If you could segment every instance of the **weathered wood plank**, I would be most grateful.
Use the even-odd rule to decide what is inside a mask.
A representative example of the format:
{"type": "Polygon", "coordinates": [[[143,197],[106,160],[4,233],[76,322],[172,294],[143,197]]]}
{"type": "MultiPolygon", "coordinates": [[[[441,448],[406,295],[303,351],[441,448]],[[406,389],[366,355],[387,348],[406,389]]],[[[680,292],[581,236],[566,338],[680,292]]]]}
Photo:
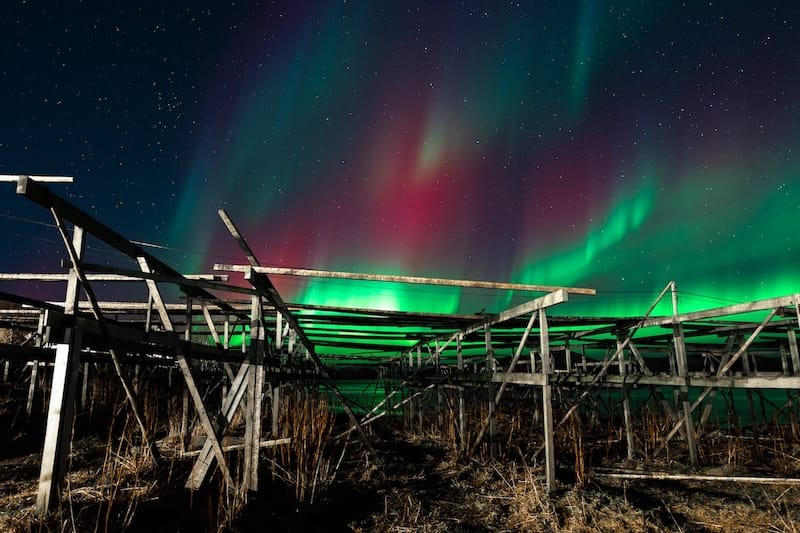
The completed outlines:
{"type": "MultiPolygon", "coordinates": [[[[596,295],[596,290],[591,288],[568,287],[487,281],[443,278],[346,272],[278,267],[255,267],[255,271],[262,274],[328,278],[366,281],[389,282],[470,288],[478,288],[535,292],[553,292],[561,290],[571,294],[596,295]]],[[[223,264],[214,264],[213,270],[246,272],[247,266],[223,264]]]]}
{"type": "MultiPolygon", "coordinates": [[[[65,332],[65,337],[57,346],[49,402],[36,505],[36,512],[40,517],[49,512],[52,505],[58,502],[67,468],[68,452],[71,446],[72,427],[77,383],[77,376],[80,364],[81,330],[68,328],[65,332]]],[[[69,274],[64,305],[64,314],[74,315],[78,304],[81,281],[78,269],[74,267],[69,274]]],[[[62,228],[62,236],[66,241],[71,257],[81,257],[85,249],[85,234],[82,227],[75,226],[72,238],[68,239],[62,228]]]]}

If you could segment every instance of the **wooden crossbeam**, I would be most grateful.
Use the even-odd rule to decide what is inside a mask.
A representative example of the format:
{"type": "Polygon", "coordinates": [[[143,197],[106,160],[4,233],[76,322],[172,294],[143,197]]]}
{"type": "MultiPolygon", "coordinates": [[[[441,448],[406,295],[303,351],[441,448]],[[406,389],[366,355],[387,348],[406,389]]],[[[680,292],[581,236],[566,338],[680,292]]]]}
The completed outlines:
{"type": "MultiPolygon", "coordinates": [[[[151,269],[158,273],[173,276],[179,279],[185,279],[182,275],[165,263],[150,254],[140,246],[133,243],[111,228],[49,190],[48,188],[29,176],[22,175],[17,178],[16,192],[30,200],[49,210],[54,209],[63,219],[83,228],[87,232],[134,259],[141,257],[146,258],[151,269]]],[[[181,290],[190,296],[209,299],[215,299],[213,295],[201,288],[189,284],[177,283],[181,290]]]]}
{"type": "MultiPolygon", "coordinates": [[[[458,287],[465,288],[477,288],[534,292],[553,292],[561,289],[571,294],[596,295],[596,290],[591,288],[569,287],[486,281],[443,278],[345,272],[295,268],[255,266],[255,271],[261,274],[342,279],[351,280],[371,281],[458,287]]],[[[248,266],[244,265],[214,264],[214,270],[227,271],[245,272],[248,266]]]]}
{"type": "Polygon", "coordinates": [[[18,183],[22,177],[41,183],[74,183],[74,178],[70,176],[51,176],[29,175],[8,175],[4,174],[0,176],[0,182],[18,183]]]}
{"type": "MultiPolygon", "coordinates": [[[[48,282],[67,282],[69,273],[0,273],[0,281],[25,281],[48,282]]],[[[139,282],[143,279],[141,274],[135,276],[119,274],[85,274],[88,281],[110,282],[125,281],[139,282]]],[[[217,274],[188,274],[182,276],[189,280],[201,280],[223,282],[227,282],[230,276],[217,274]]]]}
{"type": "MultiPolygon", "coordinates": [[[[186,358],[184,354],[178,351],[175,356],[180,370],[185,381],[199,418],[204,429],[225,480],[229,487],[234,486],[222,449],[216,434],[216,429],[210,419],[186,358]]],[[[174,327],[155,281],[148,279],[146,281],[150,294],[163,326],[166,330],[175,333],[174,327]]],[[[137,261],[143,272],[150,272],[150,266],[146,257],[137,257],[137,261]]]]}
{"type": "MultiPolygon", "coordinates": [[[[51,207],[51,211],[72,263],[72,271],[78,279],[91,306],[92,312],[99,326],[104,337],[112,339],[107,328],[107,323],[98,304],[92,288],[79,266],[80,258],[72,242],[68,237],[61,217],[55,208],[51,207]]],[[[120,361],[115,349],[112,346],[109,350],[114,369],[126,395],[137,423],[139,425],[143,441],[156,465],[160,461],[160,456],[154,442],[148,437],[148,433],[135,391],[123,373],[120,361]]],[[[65,306],[66,312],[70,312],[70,306],[65,306]]],[[[77,299],[74,306],[77,307],[77,299]]]]}
{"type": "MultiPolygon", "coordinates": [[[[330,375],[322,361],[317,354],[313,344],[266,274],[257,274],[254,269],[260,268],[251,264],[244,277],[256,288],[261,291],[264,296],[285,319],[305,348],[308,355],[315,365],[323,382],[333,393],[342,406],[349,419],[358,432],[363,443],[377,464],[381,462],[375,449],[348,402],[330,375]]],[[[250,262],[257,265],[258,261],[251,249],[233,222],[224,210],[220,209],[218,212],[227,228],[250,262]]]]}

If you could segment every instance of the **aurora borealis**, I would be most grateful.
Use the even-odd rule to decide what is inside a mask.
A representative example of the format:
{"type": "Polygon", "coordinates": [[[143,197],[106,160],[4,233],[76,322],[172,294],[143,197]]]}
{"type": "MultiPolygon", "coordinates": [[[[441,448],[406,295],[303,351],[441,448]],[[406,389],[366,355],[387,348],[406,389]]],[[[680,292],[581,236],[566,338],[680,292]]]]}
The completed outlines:
{"type": "MultiPolygon", "coordinates": [[[[174,2],[169,7],[76,5],[45,8],[12,2],[2,7],[4,128],[0,138],[1,172],[73,174],[77,183],[62,189],[74,202],[131,238],[175,248],[159,254],[188,272],[206,270],[215,262],[243,261],[215,212],[221,206],[230,213],[264,264],[338,270],[595,287],[599,296],[577,312],[639,314],[670,280],[677,280],[684,310],[799,292],[800,241],[792,223],[800,212],[800,60],[796,50],[800,10],[795,3],[707,2],[359,2],[255,3],[174,2]]],[[[477,311],[470,291],[276,279],[287,300],[352,306],[477,311]]],[[[6,244],[3,270],[34,268],[41,253],[20,256],[6,244]]],[[[485,305],[496,311],[512,302],[512,295],[494,293],[485,305]]],[[[34,231],[20,221],[2,219],[16,236],[34,231]]],[[[2,213],[16,216],[22,208],[4,199],[2,213]]]]}

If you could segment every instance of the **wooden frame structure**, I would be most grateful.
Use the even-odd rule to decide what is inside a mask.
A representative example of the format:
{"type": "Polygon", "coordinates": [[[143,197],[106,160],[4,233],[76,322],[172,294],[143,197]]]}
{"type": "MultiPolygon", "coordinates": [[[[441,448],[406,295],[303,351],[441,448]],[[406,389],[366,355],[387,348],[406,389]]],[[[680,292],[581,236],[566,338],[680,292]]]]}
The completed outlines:
{"type": "Polygon", "coordinates": [[[243,488],[257,492],[260,449],[265,445],[286,444],[274,414],[281,396],[277,382],[312,379],[328,389],[342,407],[373,461],[381,463],[363,426],[410,406],[422,419],[423,403],[440,414],[445,403],[455,407],[459,449],[466,454],[485,444],[493,457],[497,447],[497,412],[508,392],[533,390],[540,414],[544,473],[548,491],[556,486],[556,432],[599,391],[618,390],[628,459],[649,460],[661,454],[677,434],[685,445],[689,466],[699,465],[698,441],[704,438],[717,390],[786,390],[787,403],[776,411],[789,417],[799,435],[795,413],[800,385],[800,351],[796,340],[800,322],[800,294],[679,314],[676,283],[671,282],[641,317],[568,317],[557,312],[572,296],[592,296],[594,289],[262,267],[228,214],[220,210],[220,217],[248,261],[241,265],[214,265],[215,274],[185,276],[48,189],[43,178],[12,176],[18,194],[50,212],[67,253],[66,273],[40,274],[0,273],[0,282],[66,283],[64,302],[45,302],[0,292],[0,326],[27,332],[30,343],[0,345],[6,376],[9,361],[29,361],[32,375],[29,408],[40,364],[53,365],[46,435],[44,439],[37,510],[45,514],[61,495],[69,450],[72,419],[81,377],[84,398],[88,373],[87,358],[100,358],[112,364],[139,426],[142,442],[157,461],[159,453],[141,418],[136,391],[122,370],[132,356],[179,369],[204,435],[203,445],[190,455],[195,462],[186,486],[197,490],[216,465],[229,487],[234,488],[222,441],[237,411],[245,420],[244,452],[243,488]],[[279,275],[349,279],[364,283],[391,282],[520,291],[540,294],[497,314],[438,314],[291,304],[284,301],[269,277],[279,275]],[[331,349],[372,353],[363,362],[382,365],[396,378],[382,400],[358,418],[326,362],[331,349]],[[634,437],[635,411],[629,395],[635,390],[651,390],[673,422],[655,450],[640,450],[634,437]],[[230,382],[218,412],[211,412],[194,378],[193,361],[203,359],[223,361],[230,382]],[[99,283],[132,283],[146,286],[145,300],[128,302],[98,300],[94,288],[99,283]],[[130,268],[112,267],[89,262],[85,243],[91,236],[127,256],[130,268]],[[468,440],[466,403],[483,402],[486,414],[478,420],[476,438],[468,440]],[[262,427],[263,403],[269,397],[274,420],[269,431],[262,427]],[[651,316],[655,308],[669,294],[673,312],[666,316],[651,316]],[[176,287],[183,295],[180,301],[167,302],[164,287],[176,287]],[[242,341],[239,348],[231,348],[232,327],[238,323],[242,341]],[[229,276],[241,275],[245,284],[229,283],[229,276]],[[673,390],[672,403],[663,398],[663,389],[673,390]],[[197,340],[211,338],[212,345],[197,340]]]}

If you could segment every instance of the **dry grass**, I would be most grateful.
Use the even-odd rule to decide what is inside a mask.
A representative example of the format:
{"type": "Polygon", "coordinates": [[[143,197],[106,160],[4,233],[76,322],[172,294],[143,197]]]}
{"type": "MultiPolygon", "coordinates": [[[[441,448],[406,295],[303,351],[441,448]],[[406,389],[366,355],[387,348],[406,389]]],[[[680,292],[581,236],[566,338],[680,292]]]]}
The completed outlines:
{"type": "MultiPolygon", "coordinates": [[[[589,415],[575,416],[555,434],[560,488],[551,494],[546,493],[540,456],[535,453],[542,443],[534,413],[523,405],[510,403],[498,414],[498,459],[490,460],[486,443],[469,460],[460,453],[455,397],[445,395],[441,413],[429,402],[421,424],[416,415],[401,432],[388,420],[370,429],[385,465],[382,471],[365,461],[357,442],[332,442],[335,417],[322,396],[303,390],[284,387],[279,419],[280,434],[272,437],[292,437],[291,445],[272,448],[262,454],[272,472],[272,486],[288,487],[292,504],[268,513],[292,513],[347,506],[356,511],[331,526],[349,527],[357,531],[672,531],[800,531],[800,487],[758,486],[711,482],[607,481],[592,474],[592,466],[640,467],[625,460],[624,436],[617,420],[589,415]]],[[[213,476],[201,498],[182,509],[158,501],[169,491],[180,492],[185,472],[172,474],[173,462],[157,470],[142,446],[140,438],[112,375],[92,380],[94,408],[84,415],[97,424],[107,420],[107,433],[76,442],[65,496],[58,508],[41,524],[33,515],[39,464],[39,452],[0,462],[0,531],[118,531],[135,527],[154,504],[160,512],[205,514],[202,528],[221,531],[236,531],[236,515],[247,501],[246,494],[226,491],[219,475],[213,476]]],[[[771,438],[757,441],[746,432],[711,431],[702,437],[700,453],[704,463],[714,465],[720,474],[744,473],[747,469],[762,468],[776,475],[799,477],[800,455],[791,425],[773,424],[761,432],[771,438]]],[[[181,400],[174,394],[166,395],[164,383],[141,374],[141,397],[148,429],[159,435],[163,453],[180,447],[181,400]]],[[[655,409],[642,412],[636,431],[637,452],[650,455],[672,421],[655,409]]],[[[677,437],[649,469],[676,471],[685,460],[685,444],[677,437]]],[[[467,402],[467,442],[470,446],[486,413],[481,402],[467,402]]],[[[241,479],[241,454],[230,452],[229,465],[234,479],[241,479]]],[[[257,502],[260,506],[276,505],[269,498],[257,502]]]]}
{"type": "Polygon", "coordinates": [[[307,394],[302,391],[296,390],[286,395],[281,400],[279,426],[284,432],[283,436],[291,437],[291,444],[274,448],[272,473],[294,488],[297,504],[313,504],[316,497],[334,480],[336,460],[334,446],[331,440],[335,418],[324,397],[316,394],[307,394]]]}

